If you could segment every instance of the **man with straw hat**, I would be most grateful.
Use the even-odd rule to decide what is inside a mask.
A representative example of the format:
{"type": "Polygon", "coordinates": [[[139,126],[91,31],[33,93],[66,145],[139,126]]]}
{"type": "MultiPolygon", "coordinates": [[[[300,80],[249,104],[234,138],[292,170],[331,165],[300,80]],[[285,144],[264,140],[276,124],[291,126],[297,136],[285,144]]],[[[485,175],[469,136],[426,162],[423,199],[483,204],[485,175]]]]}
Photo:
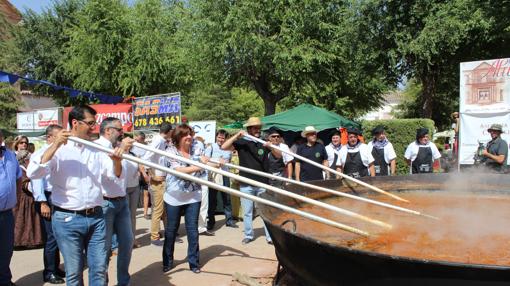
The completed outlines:
{"type": "Polygon", "coordinates": [[[486,148],[482,153],[483,157],[481,163],[485,166],[490,170],[495,172],[500,173],[505,171],[508,153],[508,143],[500,137],[503,132],[502,124],[493,124],[486,130],[490,133],[492,140],[487,143],[486,148]]]}
{"type": "MultiPolygon", "coordinates": [[[[307,126],[301,134],[302,137],[306,138],[307,142],[299,146],[297,150],[296,154],[300,155],[315,162],[322,164],[327,167],[329,167],[328,160],[328,155],[324,146],[317,142],[317,130],[312,126],[307,126]]],[[[295,166],[295,172],[296,180],[300,181],[323,180],[324,178],[322,169],[305,162],[300,162],[297,158],[295,166]]]]}
{"type": "MultiPolygon", "coordinates": [[[[275,149],[270,149],[264,144],[259,143],[243,137],[246,132],[242,130],[224,142],[220,149],[227,150],[232,150],[232,146],[238,153],[240,166],[245,167],[259,171],[267,172],[269,164],[268,155],[270,152],[276,159],[282,156],[281,152],[275,149]]],[[[243,244],[251,243],[254,239],[254,233],[252,224],[254,203],[250,200],[241,198],[241,204],[243,211],[244,235],[243,244]]],[[[250,117],[244,125],[248,134],[258,138],[261,136],[262,122],[258,117],[250,117]]],[[[261,188],[240,183],[240,191],[251,195],[259,195],[265,191],[263,188],[261,188]]],[[[263,183],[269,183],[267,178],[240,171],[240,175],[263,183]]],[[[266,236],[266,242],[273,244],[266,227],[264,227],[266,236]]]]}

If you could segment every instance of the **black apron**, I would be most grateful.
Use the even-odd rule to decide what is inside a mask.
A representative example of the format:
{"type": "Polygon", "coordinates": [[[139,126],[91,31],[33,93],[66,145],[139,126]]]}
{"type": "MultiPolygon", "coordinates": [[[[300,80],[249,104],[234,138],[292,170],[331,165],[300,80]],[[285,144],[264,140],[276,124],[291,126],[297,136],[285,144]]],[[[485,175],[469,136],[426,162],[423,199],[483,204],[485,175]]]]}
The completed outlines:
{"type": "Polygon", "coordinates": [[[416,158],[412,163],[412,172],[413,174],[422,173],[432,173],[433,171],[432,165],[433,163],[432,152],[431,147],[419,147],[419,151],[416,158]]]}
{"type": "Polygon", "coordinates": [[[336,170],[337,166],[338,155],[337,152],[334,151],[334,157],[333,162],[330,166],[330,168],[336,170]]]}
{"type": "MultiPolygon", "coordinates": [[[[285,175],[285,165],[283,159],[283,157],[279,158],[275,158],[273,154],[269,152],[268,157],[269,164],[268,162],[269,167],[268,169],[270,174],[282,177],[285,175]]],[[[279,180],[271,179],[270,178],[269,183],[269,184],[276,187],[283,186],[283,182],[279,180]]]]}
{"type": "Polygon", "coordinates": [[[360,151],[359,151],[355,153],[351,153],[347,152],[346,161],[345,165],[344,166],[344,173],[352,177],[357,178],[368,176],[368,171],[367,167],[363,164],[360,153],[360,151]]]}
{"type": "Polygon", "coordinates": [[[372,156],[374,157],[374,161],[375,175],[378,176],[388,176],[389,172],[388,171],[388,166],[389,166],[386,162],[384,156],[384,148],[378,149],[380,148],[373,147],[372,150],[372,156]]]}

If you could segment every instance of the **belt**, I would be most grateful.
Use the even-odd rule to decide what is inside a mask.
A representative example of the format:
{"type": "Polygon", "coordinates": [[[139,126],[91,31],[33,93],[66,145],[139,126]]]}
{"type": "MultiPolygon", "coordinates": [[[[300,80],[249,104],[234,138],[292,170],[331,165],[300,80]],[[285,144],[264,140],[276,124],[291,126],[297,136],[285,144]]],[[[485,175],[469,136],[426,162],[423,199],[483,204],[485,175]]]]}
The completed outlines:
{"type": "Polygon", "coordinates": [[[54,211],[58,211],[62,212],[71,213],[77,214],[85,216],[92,215],[100,212],[103,209],[99,206],[97,206],[95,207],[82,210],[77,210],[79,211],[65,209],[57,206],[53,206],[54,210],[54,211]]]}
{"type": "Polygon", "coordinates": [[[12,214],[12,209],[6,209],[8,210],[4,210],[0,211],[0,215],[2,215],[6,213],[11,212],[12,214]]]}
{"type": "Polygon", "coordinates": [[[125,196],[113,197],[114,198],[110,197],[107,197],[103,196],[104,201],[105,200],[112,201],[119,201],[125,198],[125,196]]]}

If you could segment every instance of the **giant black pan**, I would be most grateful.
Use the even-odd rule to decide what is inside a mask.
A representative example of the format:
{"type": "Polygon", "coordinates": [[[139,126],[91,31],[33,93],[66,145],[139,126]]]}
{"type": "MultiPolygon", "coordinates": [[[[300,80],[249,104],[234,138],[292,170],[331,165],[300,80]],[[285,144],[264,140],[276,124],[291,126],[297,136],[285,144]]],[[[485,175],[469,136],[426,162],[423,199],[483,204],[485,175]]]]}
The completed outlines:
{"type": "MultiPolygon", "coordinates": [[[[288,273],[301,285],[409,285],[413,286],[426,285],[468,285],[510,285],[510,267],[489,265],[479,265],[426,260],[408,257],[391,256],[374,252],[353,249],[330,244],[299,233],[299,224],[294,232],[292,222],[282,226],[272,222],[282,211],[267,206],[259,205],[259,210],[273,239],[276,253],[279,262],[288,273]]],[[[368,183],[373,184],[385,190],[394,192],[420,190],[445,190],[448,186],[444,183],[455,184],[448,175],[440,174],[424,174],[420,175],[368,178],[362,179],[368,183]]],[[[460,182],[469,183],[473,190],[496,192],[510,195],[510,176],[493,174],[484,176],[481,180],[468,174],[460,174],[454,178],[460,182]]],[[[368,191],[363,188],[343,185],[339,181],[331,180],[329,181],[316,181],[311,183],[325,187],[362,195],[368,191]]],[[[297,186],[291,185],[287,190],[321,200],[332,195],[297,186]]],[[[299,201],[270,192],[265,192],[262,197],[291,206],[299,206],[299,201]]]]}

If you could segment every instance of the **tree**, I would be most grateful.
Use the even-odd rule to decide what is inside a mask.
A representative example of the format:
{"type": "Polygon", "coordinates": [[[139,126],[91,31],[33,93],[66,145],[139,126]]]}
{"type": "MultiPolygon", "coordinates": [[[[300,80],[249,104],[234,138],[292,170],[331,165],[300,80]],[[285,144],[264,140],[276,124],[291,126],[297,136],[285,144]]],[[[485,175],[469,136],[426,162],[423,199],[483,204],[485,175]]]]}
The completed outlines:
{"type": "Polygon", "coordinates": [[[321,1],[317,0],[295,1],[235,1],[221,0],[215,1],[195,0],[190,2],[191,11],[188,22],[192,27],[190,34],[193,38],[190,48],[193,52],[192,58],[199,63],[200,71],[217,83],[225,82],[229,86],[246,87],[253,88],[264,102],[265,114],[274,114],[277,103],[288,96],[295,105],[301,102],[321,103],[331,109],[344,109],[352,113],[368,110],[380,104],[380,95],[387,85],[376,62],[371,62],[371,47],[367,44],[356,42],[357,37],[353,33],[352,22],[348,21],[351,12],[343,1],[321,1]]]}
{"type": "Polygon", "coordinates": [[[144,96],[175,91],[183,91],[182,87],[186,85],[183,79],[185,69],[181,66],[179,61],[180,51],[175,36],[178,26],[179,19],[176,14],[181,7],[179,3],[165,3],[159,0],[142,0],[135,3],[134,7],[129,10],[128,19],[131,30],[131,35],[127,41],[123,58],[119,66],[118,84],[124,95],[144,96]]]}
{"type": "Polygon", "coordinates": [[[127,42],[131,35],[130,25],[127,18],[128,8],[124,1],[118,0],[90,0],[85,5],[77,14],[77,24],[66,30],[66,33],[69,37],[69,41],[64,52],[66,56],[63,65],[66,71],[74,77],[74,87],[86,90],[90,90],[114,95],[122,92],[118,83],[120,70],[119,67],[125,57],[127,42]]]}
{"type": "Polygon", "coordinates": [[[387,54],[387,72],[409,78],[415,78],[422,87],[421,96],[417,97],[416,107],[421,116],[434,119],[437,125],[445,127],[450,113],[458,106],[459,62],[496,57],[505,53],[509,37],[509,31],[504,29],[510,24],[510,17],[499,17],[510,10],[508,1],[453,0],[449,1],[436,0],[432,1],[426,0],[400,1],[374,0],[360,2],[357,8],[359,15],[371,27],[368,41],[381,47],[387,54]]]}
{"type": "Polygon", "coordinates": [[[4,119],[0,121],[0,128],[9,129],[16,129],[16,115],[18,108],[22,106],[22,104],[19,99],[19,93],[13,87],[6,83],[0,83],[0,117],[4,119]]]}
{"type": "Polygon", "coordinates": [[[185,111],[185,115],[188,119],[193,121],[206,120],[216,120],[219,126],[238,121],[243,121],[252,116],[262,116],[263,102],[254,91],[248,91],[244,89],[236,88],[229,90],[223,87],[216,85],[217,86],[207,87],[191,92],[189,96],[191,104],[185,111]]]}
{"type": "MultiPolygon", "coordinates": [[[[36,79],[46,80],[59,85],[68,86],[73,86],[74,77],[67,73],[63,66],[67,58],[64,47],[68,44],[69,38],[66,32],[69,28],[77,24],[77,12],[82,8],[83,4],[81,0],[67,0],[63,1],[55,1],[52,7],[38,13],[28,9],[23,15],[23,22],[14,29],[12,47],[6,51],[11,67],[10,71],[20,73],[36,79]]],[[[61,92],[57,92],[43,88],[38,88],[38,92],[55,95],[55,99],[62,104],[68,103],[68,96],[61,92]]]]}

